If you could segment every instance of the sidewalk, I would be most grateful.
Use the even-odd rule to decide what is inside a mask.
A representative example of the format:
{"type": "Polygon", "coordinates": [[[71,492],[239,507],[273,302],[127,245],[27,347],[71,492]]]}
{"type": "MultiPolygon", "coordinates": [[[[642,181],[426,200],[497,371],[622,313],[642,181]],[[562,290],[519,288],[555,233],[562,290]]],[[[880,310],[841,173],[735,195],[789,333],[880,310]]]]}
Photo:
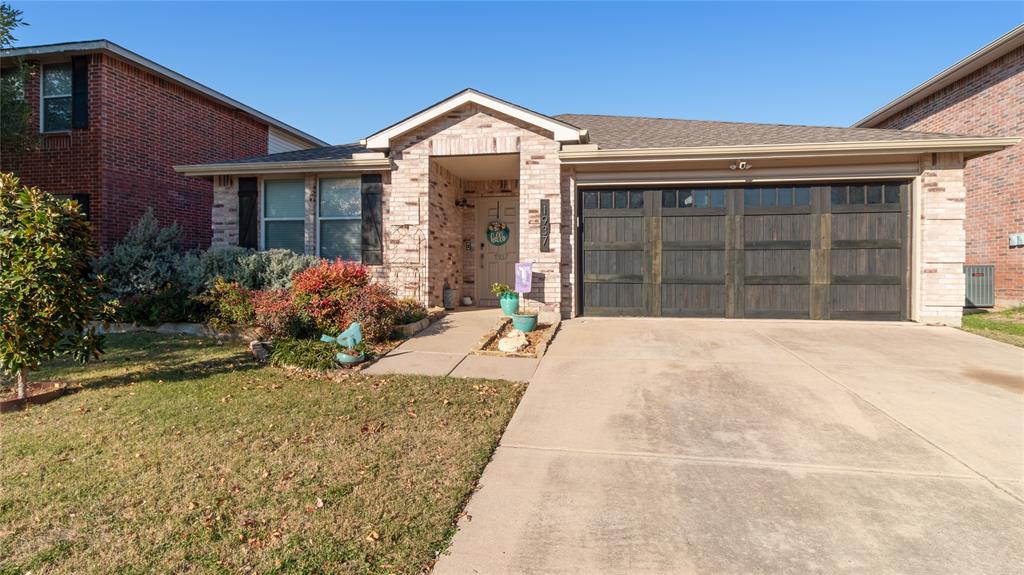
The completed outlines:
{"type": "Polygon", "coordinates": [[[513,381],[528,381],[536,369],[540,359],[485,356],[468,354],[486,333],[492,329],[500,316],[500,310],[495,308],[460,308],[444,317],[399,346],[364,371],[368,374],[410,374],[475,378],[502,379],[513,381]]]}

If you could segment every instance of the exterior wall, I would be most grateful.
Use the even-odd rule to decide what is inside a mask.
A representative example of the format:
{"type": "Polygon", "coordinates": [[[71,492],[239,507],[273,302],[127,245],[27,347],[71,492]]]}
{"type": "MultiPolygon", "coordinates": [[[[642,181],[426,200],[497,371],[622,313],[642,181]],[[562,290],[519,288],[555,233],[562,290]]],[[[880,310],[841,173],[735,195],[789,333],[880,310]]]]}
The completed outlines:
{"type": "Polygon", "coordinates": [[[914,275],[917,299],[914,308],[918,314],[913,319],[920,322],[960,326],[965,295],[965,284],[963,276],[963,266],[965,259],[965,207],[966,193],[962,154],[943,154],[924,156],[922,163],[923,173],[915,180],[915,224],[913,248],[916,253],[914,275]]]}
{"type": "MultiPolygon", "coordinates": [[[[970,264],[992,264],[996,266],[996,303],[1011,304],[1024,302],[1024,248],[1008,248],[1008,234],[1024,232],[1024,146],[1018,145],[1007,150],[968,161],[964,177],[968,195],[966,210],[966,262],[970,264]]],[[[964,78],[871,127],[941,132],[982,136],[1024,136],[1024,47],[1020,47],[964,78]]]]}
{"type": "MultiPolygon", "coordinates": [[[[89,128],[56,134],[43,134],[37,150],[20,153],[3,152],[0,168],[17,173],[23,182],[56,194],[89,193],[92,221],[102,248],[110,248],[151,206],[162,224],[179,223],[183,243],[190,247],[205,247],[210,244],[214,186],[209,181],[185,177],[174,172],[173,165],[213,162],[264,154],[268,143],[268,127],[254,118],[170,82],[128,62],[106,54],[92,54],[89,63],[89,128]]],[[[36,65],[26,89],[26,97],[32,107],[31,127],[39,126],[39,69],[36,65]]]]}
{"type": "Polygon", "coordinates": [[[428,290],[428,298],[431,303],[441,302],[445,284],[461,294],[462,290],[462,265],[460,248],[463,225],[462,212],[455,204],[464,195],[464,182],[459,178],[434,162],[430,162],[429,169],[428,248],[429,258],[428,267],[434,271],[428,290]]]}
{"type": "Polygon", "coordinates": [[[430,157],[435,156],[510,153],[520,153],[520,254],[519,261],[535,261],[534,291],[526,297],[533,305],[549,309],[561,309],[561,284],[560,253],[557,240],[552,242],[552,252],[540,253],[539,199],[544,198],[551,200],[552,238],[560,238],[561,202],[558,151],[560,147],[550,134],[513,118],[469,104],[394,140],[392,146],[393,165],[391,187],[384,189],[388,199],[385,205],[385,260],[389,265],[388,273],[401,294],[420,298],[430,305],[441,305],[441,290],[446,278],[452,286],[461,285],[461,278],[452,283],[453,265],[463,257],[454,251],[461,249],[461,226],[452,228],[440,225],[454,210],[455,194],[439,192],[444,187],[431,186],[430,157]],[[414,277],[412,259],[417,261],[421,275],[414,277]],[[401,258],[401,266],[394,265],[396,256],[401,258]]]}

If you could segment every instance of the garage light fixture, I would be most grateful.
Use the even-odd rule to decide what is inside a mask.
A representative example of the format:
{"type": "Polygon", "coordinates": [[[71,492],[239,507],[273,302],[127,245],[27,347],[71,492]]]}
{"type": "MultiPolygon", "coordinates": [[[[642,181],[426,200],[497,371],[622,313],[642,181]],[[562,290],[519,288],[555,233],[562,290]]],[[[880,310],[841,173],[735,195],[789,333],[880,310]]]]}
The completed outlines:
{"type": "Polygon", "coordinates": [[[746,161],[739,160],[735,162],[729,166],[730,170],[745,170],[749,169],[753,166],[746,161]]]}

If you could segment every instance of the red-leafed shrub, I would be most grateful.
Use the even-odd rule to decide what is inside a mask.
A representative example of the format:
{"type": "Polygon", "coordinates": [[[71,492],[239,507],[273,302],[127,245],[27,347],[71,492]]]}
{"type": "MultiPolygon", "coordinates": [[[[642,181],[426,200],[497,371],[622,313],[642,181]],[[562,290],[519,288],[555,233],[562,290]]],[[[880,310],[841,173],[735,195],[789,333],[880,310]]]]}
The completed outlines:
{"type": "Polygon", "coordinates": [[[371,283],[369,270],[361,264],[340,260],[325,262],[295,274],[292,281],[293,304],[307,313],[318,329],[331,335],[336,335],[345,329],[354,321],[359,321],[362,325],[364,337],[371,341],[379,341],[387,338],[392,330],[397,312],[397,302],[391,289],[381,284],[371,283]]]}
{"type": "Polygon", "coordinates": [[[277,289],[252,292],[252,301],[254,316],[253,324],[261,338],[290,338],[301,337],[310,335],[311,329],[310,322],[303,310],[296,305],[288,289],[277,289]]]}

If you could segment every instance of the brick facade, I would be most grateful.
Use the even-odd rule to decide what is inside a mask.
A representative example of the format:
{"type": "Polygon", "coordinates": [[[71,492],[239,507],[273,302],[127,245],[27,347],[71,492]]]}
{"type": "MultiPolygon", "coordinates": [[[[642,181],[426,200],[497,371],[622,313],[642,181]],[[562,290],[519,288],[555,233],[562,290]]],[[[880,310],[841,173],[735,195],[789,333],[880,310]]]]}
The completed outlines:
{"type": "MultiPolygon", "coordinates": [[[[996,269],[996,297],[999,304],[1024,304],[1024,248],[1009,248],[1009,233],[1024,233],[1024,146],[1018,145],[1006,150],[968,161],[964,175],[967,197],[965,212],[966,242],[966,262],[970,264],[993,264],[996,269]]],[[[1024,47],[1019,47],[980,69],[870,127],[984,136],[1024,136],[1024,47]]]]}
{"type": "Polygon", "coordinates": [[[917,179],[914,192],[918,197],[915,208],[916,218],[916,250],[918,254],[919,286],[918,291],[918,322],[959,326],[965,297],[965,286],[963,271],[965,256],[964,229],[966,191],[962,155],[944,153],[925,156],[922,161],[922,173],[917,179]]]}
{"type": "MultiPolygon", "coordinates": [[[[209,246],[212,233],[213,186],[210,181],[182,176],[173,170],[174,165],[204,163],[259,155],[267,153],[268,126],[244,112],[235,110],[129,62],[105,53],[89,55],[89,127],[64,133],[43,134],[37,150],[16,153],[5,149],[0,154],[0,169],[16,173],[26,185],[36,185],[53,194],[89,194],[91,217],[101,247],[110,248],[151,206],[162,224],[179,223],[183,243],[191,248],[209,246]]],[[[39,66],[34,64],[26,90],[26,99],[31,105],[30,130],[39,127],[39,66]]]]}

